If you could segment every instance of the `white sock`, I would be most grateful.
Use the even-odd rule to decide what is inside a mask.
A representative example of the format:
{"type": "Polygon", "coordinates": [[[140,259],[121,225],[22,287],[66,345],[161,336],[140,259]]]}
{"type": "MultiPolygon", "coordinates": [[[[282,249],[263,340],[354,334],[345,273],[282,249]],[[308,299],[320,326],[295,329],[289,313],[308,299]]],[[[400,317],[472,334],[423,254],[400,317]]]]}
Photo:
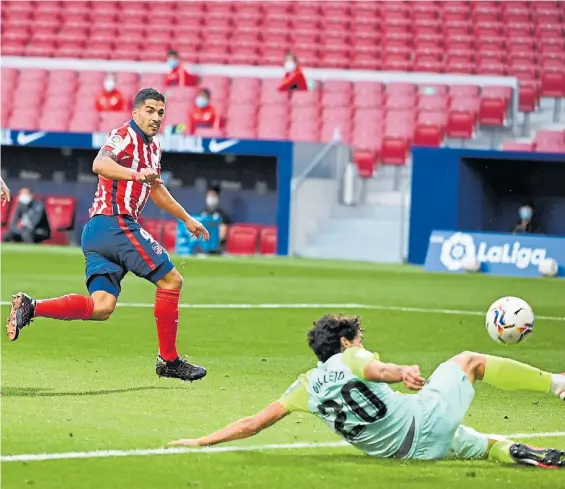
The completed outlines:
{"type": "Polygon", "coordinates": [[[551,388],[551,392],[565,400],[565,375],[561,374],[552,374],[551,388]]]}

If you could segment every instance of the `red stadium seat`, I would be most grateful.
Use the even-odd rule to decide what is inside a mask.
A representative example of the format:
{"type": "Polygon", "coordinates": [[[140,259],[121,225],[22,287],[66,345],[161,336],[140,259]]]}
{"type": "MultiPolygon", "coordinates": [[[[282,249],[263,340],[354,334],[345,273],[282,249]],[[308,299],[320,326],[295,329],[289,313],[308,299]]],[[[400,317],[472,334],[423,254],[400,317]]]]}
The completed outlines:
{"type": "Polygon", "coordinates": [[[553,142],[547,141],[549,142],[544,142],[536,144],[535,150],[536,152],[551,153],[561,154],[565,153],[565,143],[559,142],[553,142]]]}
{"type": "Polygon", "coordinates": [[[394,94],[395,95],[412,95],[416,93],[417,84],[412,83],[405,83],[393,82],[386,85],[386,92],[387,96],[394,94]]]}
{"type": "Polygon", "coordinates": [[[478,111],[480,99],[477,97],[468,96],[463,98],[459,96],[457,97],[452,97],[450,104],[450,109],[454,110],[465,111],[469,111],[476,115],[478,111]]]}
{"type": "Polygon", "coordinates": [[[446,135],[451,138],[465,139],[469,139],[473,138],[475,126],[475,117],[473,112],[469,111],[452,110],[448,114],[446,129],[446,135]]]}
{"type": "Polygon", "coordinates": [[[84,133],[89,133],[97,131],[99,122],[97,117],[95,120],[91,119],[84,119],[81,114],[72,119],[69,123],[69,131],[73,132],[84,133]]]}
{"type": "Polygon", "coordinates": [[[416,98],[414,94],[407,95],[401,94],[390,94],[389,95],[387,91],[386,106],[387,110],[408,110],[413,108],[416,104],[416,98]]]}
{"type": "Polygon", "coordinates": [[[277,228],[273,226],[269,226],[262,229],[260,233],[259,252],[263,255],[275,255],[277,250],[277,228]]]}
{"type": "Polygon", "coordinates": [[[259,228],[248,226],[235,224],[229,227],[226,245],[226,252],[231,254],[246,255],[253,255],[257,252],[257,248],[259,236],[259,228]]]}
{"type": "Polygon", "coordinates": [[[534,145],[531,143],[522,143],[513,141],[510,141],[503,143],[502,148],[503,151],[513,151],[526,152],[530,152],[534,150],[534,145]]]}
{"type": "Polygon", "coordinates": [[[354,152],[353,158],[358,170],[359,176],[362,178],[372,178],[377,164],[377,154],[375,150],[369,149],[359,149],[354,152]]]}
{"type": "Polygon", "coordinates": [[[447,117],[447,111],[419,111],[416,122],[419,124],[435,125],[440,127],[445,128],[447,117]]]}
{"type": "Polygon", "coordinates": [[[0,226],[3,227],[7,226],[9,223],[9,219],[8,219],[11,215],[11,210],[13,203],[12,201],[6,203],[0,207],[0,226]]]}
{"type": "Polygon", "coordinates": [[[477,97],[479,93],[479,87],[474,85],[452,85],[449,92],[452,98],[456,98],[477,97]]]}
{"type": "Polygon", "coordinates": [[[163,220],[162,225],[161,244],[163,248],[170,252],[174,252],[176,245],[177,221],[163,220]]]}
{"type": "Polygon", "coordinates": [[[443,134],[442,127],[438,125],[432,124],[418,124],[415,131],[414,136],[413,145],[420,146],[425,146],[438,147],[442,144],[443,138],[443,134]]]}
{"type": "Polygon", "coordinates": [[[47,244],[68,245],[70,241],[69,231],[73,231],[77,203],[76,198],[72,197],[47,196],[44,200],[45,208],[51,229],[51,238],[43,243],[47,244]]]}
{"type": "Polygon", "coordinates": [[[480,125],[499,126],[503,126],[506,118],[506,103],[504,99],[500,98],[492,98],[482,97],[480,101],[478,116],[478,121],[480,125]]]}
{"type": "Polygon", "coordinates": [[[446,110],[448,106],[449,99],[443,95],[421,95],[418,100],[418,109],[421,111],[439,111],[446,110]]]}
{"type": "Polygon", "coordinates": [[[29,110],[17,111],[19,112],[14,111],[10,117],[9,122],[9,126],[11,129],[30,130],[38,130],[39,128],[38,112],[37,108],[33,108],[29,110]]]}
{"type": "Polygon", "coordinates": [[[448,60],[445,65],[445,73],[470,74],[475,74],[475,66],[474,62],[470,61],[456,61],[448,60]]]}
{"type": "Polygon", "coordinates": [[[565,97],[565,71],[548,71],[541,74],[541,97],[563,98],[565,97]]]}
{"type": "Polygon", "coordinates": [[[400,165],[405,165],[409,148],[408,138],[393,136],[385,136],[382,141],[381,150],[381,161],[383,164],[400,165]]]}
{"type": "Polygon", "coordinates": [[[534,140],[536,144],[548,142],[552,142],[559,143],[565,142],[565,132],[558,130],[537,130],[534,140]]]}
{"type": "Polygon", "coordinates": [[[519,111],[527,113],[529,112],[533,112],[536,110],[538,102],[538,94],[536,88],[530,85],[520,85],[519,90],[519,111]]]}

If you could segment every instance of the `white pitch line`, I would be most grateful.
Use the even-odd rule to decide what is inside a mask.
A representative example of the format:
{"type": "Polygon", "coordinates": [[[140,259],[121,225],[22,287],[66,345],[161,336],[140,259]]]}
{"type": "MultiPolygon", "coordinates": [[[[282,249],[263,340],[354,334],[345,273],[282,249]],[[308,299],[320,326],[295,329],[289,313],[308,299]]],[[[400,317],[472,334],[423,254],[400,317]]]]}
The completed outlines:
{"type": "MultiPolygon", "coordinates": [[[[350,309],[381,310],[401,312],[409,312],[433,314],[484,316],[486,312],[463,310],[442,309],[396,306],[373,305],[350,303],[343,303],[339,304],[333,303],[269,303],[247,304],[194,304],[180,303],[179,307],[185,309],[282,309],[350,309]]],[[[120,307],[143,308],[154,308],[154,303],[117,303],[120,307]]],[[[543,320],[556,321],[565,321],[565,317],[540,315],[535,317],[543,320]]],[[[0,305],[10,305],[12,302],[2,301],[0,305]]]]}
{"type": "MultiPolygon", "coordinates": [[[[195,453],[220,453],[279,450],[322,448],[338,448],[350,445],[344,441],[334,442],[308,443],[308,442],[285,444],[272,444],[241,446],[222,446],[195,448],[168,448],[121,450],[103,450],[76,452],[25,454],[1,456],[0,462],[22,462],[56,460],[99,458],[128,457],[159,455],[169,455],[195,453]]],[[[555,437],[565,437],[565,432],[547,432],[526,434],[522,433],[506,435],[491,435],[495,436],[503,436],[507,438],[532,438],[555,437]]]]}
{"type": "Polygon", "coordinates": [[[71,452],[15,455],[1,456],[0,462],[37,461],[70,459],[89,458],[125,457],[132,456],[171,455],[177,454],[198,453],[215,453],[238,452],[270,450],[344,447],[349,443],[342,441],[340,442],[310,443],[276,444],[255,445],[243,446],[231,446],[192,448],[186,448],[179,447],[151,449],[115,450],[101,450],[81,452],[71,452]]]}

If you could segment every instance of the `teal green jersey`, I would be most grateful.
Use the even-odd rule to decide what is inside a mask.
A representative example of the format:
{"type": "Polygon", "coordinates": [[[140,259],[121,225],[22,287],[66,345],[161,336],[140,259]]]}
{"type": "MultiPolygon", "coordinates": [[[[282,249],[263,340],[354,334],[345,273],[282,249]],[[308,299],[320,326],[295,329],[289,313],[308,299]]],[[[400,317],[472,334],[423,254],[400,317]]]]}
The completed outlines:
{"type": "Polygon", "coordinates": [[[364,380],[364,369],[374,359],[379,357],[363,348],[355,347],[333,356],[324,363],[320,362],[317,367],[300,376],[278,401],[288,410],[308,412],[318,417],[347,441],[369,455],[381,457],[393,457],[398,451],[405,440],[416,415],[416,397],[395,392],[385,383],[364,380]]]}

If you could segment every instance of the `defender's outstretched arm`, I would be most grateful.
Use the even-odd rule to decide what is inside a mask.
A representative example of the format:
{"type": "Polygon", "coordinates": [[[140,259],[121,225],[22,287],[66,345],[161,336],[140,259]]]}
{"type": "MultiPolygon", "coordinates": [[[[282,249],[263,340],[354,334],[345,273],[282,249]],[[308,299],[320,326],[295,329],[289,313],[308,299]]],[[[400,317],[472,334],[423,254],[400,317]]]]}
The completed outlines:
{"type": "Polygon", "coordinates": [[[267,407],[253,416],[243,418],[213,433],[203,437],[195,439],[182,439],[170,442],[169,445],[207,446],[250,437],[271,426],[286,416],[290,413],[283,405],[278,402],[274,402],[267,407]]]}
{"type": "Polygon", "coordinates": [[[416,390],[420,390],[426,382],[420,375],[420,371],[417,365],[408,366],[382,362],[377,360],[373,360],[364,367],[364,379],[369,381],[391,383],[404,382],[409,389],[416,390]]]}

